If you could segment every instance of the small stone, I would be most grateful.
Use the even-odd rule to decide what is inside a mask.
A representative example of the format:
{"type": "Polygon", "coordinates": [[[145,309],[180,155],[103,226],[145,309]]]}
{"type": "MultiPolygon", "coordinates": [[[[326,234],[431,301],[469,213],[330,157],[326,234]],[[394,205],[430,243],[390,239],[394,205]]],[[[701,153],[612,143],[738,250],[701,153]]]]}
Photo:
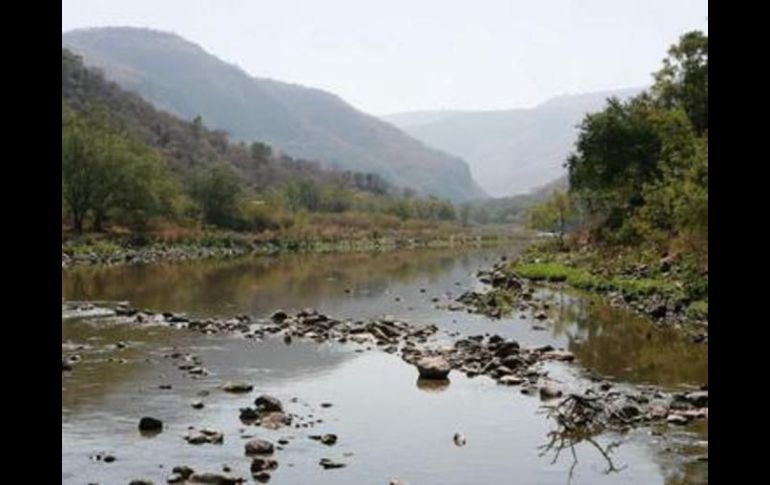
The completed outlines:
{"type": "Polygon", "coordinates": [[[347,465],[341,462],[337,462],[331,459],[327,458],[322,458],[319,463],[324,469],[332,469],[341,468],[346,466],[347,465]]]}
{"type": "Polygon", "coordinates": [[[227,485],[232,485],[245,482],[242,478],[237,477],[227,474],[204,472],[206,473],[194,473],[189,478],[189,483],[200,484],[227,485]]]}
{"type": "Polygon", "coordinates": [[[272,314],[270,318],[276,323],[280,323],[284,321],[288,318],[288,314],[285,311],[281,310],[277,310],[272,314]]]}
{"type": "Polygon", "coordinates": [[[255,439],[246,443],[245,448],[245,453],[248,455],[271,455],[274,451],[274,447],[272,443],[268,441],[259,439],[255,439]]]}
{"type": "Polygon", "coordinates": [[[517,376],[511,375],[506,375],[497,380],[498,383],[504,385],[518,385],[524,383],[525,379],[517,376]]]}
{"type": "Polygon", "coordinates": [[[161,431],[163,427],[163,422],[155,418],[149,417],[141,417],[140,421],[138,426],[140,431],[161,431]]]}
{"type": "Polygon", "coordinates": [[[333,406],[333,404],[328,402],[323,402],[325,403],[321,403],[321,407],[324,408],[328,408],[333,406]]]}
{"type": "Polygon", "coordinates": [[[189,478],[194,472],[195,471],[191,468],[187,466],[181,465],[183,466],[176,466],[172,469],[173,473],[178,474],[185,480],[189,478]]]}
{"type": "Polygon", "coordinates": [[[254,402],[258,410],[268,412],[283,412],[283,407],[281,401],[274,397],[264,394],[256,398],[254,402]]]}
{"type": "Polygon", "coordinates": [[[321,437],[320,441],[324,444],[329,446],[333,445],[337,442],[338,438],[337,435],[333,434],[326,434],[321,437]]]}
{"type": "Polygon", "coordinates": [[[271,458],[257,457],[252,460],[250,471],[253,473],[259,472],[267,470],[275,470],[278,466],[278,462],[271,458]]]}
{"type": "Polygon", "coordinates": [[[459,433],[455,433],[453,440],[455,444],[455,445],[460,447],[465,445],[466,444],[466,440],[464,436],[463,435],[459,433]]]}
{"type": "Polygon", "coordinates": [[[262,483],[267,483],[271,479],[271,475],[269,472],[265,471],[260,471],[262,472],[257,472],[253,474],[253,477],[257,482],[262,483]]]}
{"type": "Polygon", "coordinates": [[[545,400],[557,398],[562,396],[562,391],[551,385],[545,385],[540,387],[539,391],[541,399],[545,400]]]}
{"type": "Polygon", "coordinates": [[[203,409],[204,407],[204,403],[201,401],[195,401],[190,405],[195,409],[203,409]]]}
{"type": "Polygon", "coordinates": [[[680,414],[669,414],[666,419],[668,423],[678,425],[686,425],[690,420],[688,417],[680,414]]]}
{"type": "Polygon", "coordinates": [[[253,386],[249,384],[245,383],[237,383],[227,382],[221,387],[225,392],[236,393],[247,393],[253,391],[253,386]]]}
{"type": "Polygon", "coordinates": [[[701,391],[699,392],[695,392],[687,393],[684,397],[685,400],[691,404],[699,408],[708,406],[708,391],[701,391]]]}
{"type": "Polygon", "coordinates": [[[542,354],[543,359],[547,359],[561,361],[572,361],[576,358],[573,353],[566,350],[552,350],[542,354]]]}

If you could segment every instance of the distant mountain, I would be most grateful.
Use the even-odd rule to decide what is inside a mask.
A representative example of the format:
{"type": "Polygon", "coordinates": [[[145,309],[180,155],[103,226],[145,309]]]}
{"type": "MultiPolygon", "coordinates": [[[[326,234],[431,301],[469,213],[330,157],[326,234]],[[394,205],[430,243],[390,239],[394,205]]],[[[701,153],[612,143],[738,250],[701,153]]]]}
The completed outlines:
{"type": "Polygon", "coordinates": [[[586,113],[601,110],[608,96],[625,98],[638,94],[643,88],[632,88],[595,93],[559,96],[530,109],[490,111],[425,111],[401,113],[382,117],[428,145],[460,157],[469,162],[474,177],[491,196],[500,197],[522,194],[556,179],[565,173],[563,164],[572,148],[577,135],[576,127],[586,113]]]}
{"type": "Polygon", "coordinates": [[[129,28],[97,28],[62,33],[62,45],[82,56],[86,65],[98,67],[106,76],[124,88],[138,93],[158,107],[187,119],[200,115],[207,126],[226,130],[235,140],[265,142],[292,156],[317,160],[326,168],[343,169],[379,174],[393,184],[458,201],[487,196],[472,178],[468,165],[461,159],[428,147],[387,123],[357,110],[335,95],[319,90],[250,76],[238,67],[224,62],[177,35],[147,29],[129,28]]]}
{"type": "Polygon", "coordinates": [[[322,170],[318,163],[297,159],[292,159],[280,153],[266,154],[256,158],[247,145],[231,143],[223,132],[200,126],[158,109],[135,93],[126,91],[116,84],[105,79],[101,74],[84,66],[80,57],[62,48],[62,104],[77,113],[82,114],[93,108],[104,108],[111,120],[131,135],[133,139],[155,150],[165,158],[172,172],[182,180],[195,169],[225,165],[234,168],[246,184],[260,191],[285,183],[306,179],[321,183],[331,182],[359,190],[380,193],[389,189],[382,181],[367,174],[322,170]]]}

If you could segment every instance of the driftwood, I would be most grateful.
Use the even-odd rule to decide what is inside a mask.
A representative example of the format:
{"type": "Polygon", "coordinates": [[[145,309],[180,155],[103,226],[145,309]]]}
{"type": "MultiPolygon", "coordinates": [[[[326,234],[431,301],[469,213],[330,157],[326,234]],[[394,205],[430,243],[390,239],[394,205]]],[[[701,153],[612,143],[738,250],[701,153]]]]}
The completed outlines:
{"type": "Polygon", "coordinates": [[[558,428],[548,433],[549,442],[539,447],[541,457],[553,451],[554,457],[551,464],[556,463],[562,451],[568,448],[571,453],[573,460],[568,477],[568,484],[572,479],[574,470],[579,461],[574,447],[582,442],[590,443],[602,456],[607,463],[606,474],[622,471],[626,466],[617,467],[612,460],[611,453],[621,443],[615,442],[603,447],[593,438],[606,429],[615,427],[619,421],[626,422],[625,417],[603,403],[601,397],[571,394],[555,405],[548,405],[544,407],[548,416],[556,421],[558,428]]]}

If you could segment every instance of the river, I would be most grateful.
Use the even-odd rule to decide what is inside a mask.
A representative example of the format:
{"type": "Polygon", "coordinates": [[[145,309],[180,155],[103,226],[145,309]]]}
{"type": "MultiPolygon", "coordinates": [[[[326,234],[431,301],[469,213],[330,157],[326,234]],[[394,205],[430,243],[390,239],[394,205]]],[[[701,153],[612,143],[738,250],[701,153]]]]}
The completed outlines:
{"type": "MultiPolygon", "coordinates": [[[[586,441],[575,446],[576,466],[569,449],[557,456],[541,449],[553,424],[542,412],[539,399],[480,376],[472,379],[453,371],[450,385],[432,389],[418,384],[416,370],[393,354],[334,343],[292,342],[289,346],[279,338],[254,341],[235,336],[210,336],[165,327],[116,325],[96,319],[62,318],[63,355],[79,354],[83,360],[62,377],[62,482],[112,484],[143,477],[163,484],[175,465],[188,465],[199,471],[221,471],[226,464],[236,474],[250,478],[250,461],[242,451],[247,437],[290,441],[275,456],[279,463],[269,483],[386,484],[395,477],[409,484],[601,484],[605,483],[674,484],[707,483],[707,420],[672,429],[639,428],[623,434],[606,433],[595,440],[602,448],[614,443],[610,457],[615,470],[608,472],[608,460],[586,441]],[[312,426],[274,430],[245,425],[238,418],[238,409],[249,405],[261,392],[273,395],[312,426]],[[199,355],[213,374],[194,380],[163,356],[177,349],[199,355]],[[189,426],[217,428],[225,433],[223,444],[190,445],[183,440],[189,426]],[[150,437],[140,435],[136,426],[141,416],[154,416],[164,421],[164,432],[150,437]],[[249,395],[226,394],[217,388],[223,381],[246,381],[256,387],[249,395]],[[307,435],[335,433],[340,439],[331,447],[310,439],[307,435]],[[346,462],[345,468],[326,470],[318,465],[321,457],[346,462]],[[111,464],[93,457],[102,452],[117,458],[111,464]],[[467,444],[458,447],[452,439],[456,432],[464,436],[467,444]],[[194,400],[204,401],[203,410],[190,407],[194,400]]],[[[437,249],[366,253],[272,256],[142,266],[69,268],[61,273],[64,300],[120,300],[155,311],[185,312],[196,316],[267,315],[279,307],[288,311],[311,307],[336,318],[367,318],[388,315],[420,324],[429,323],[462,335],[493,333],[530,345],[552,345],[569,349],[578,357],[575,364],[550,364],[549,372],[558,381],[579,382],[591,374],[613,379],[620,385],[655,385],[670,389],[688,389],[707,383],[707,345],[694,344],[672,332],[655,328],[646,320],[588,298],[548,290],[552,312],[544,323],[519,314],[499,320],[445,309],[445,305],[469,288],[479,287],[475,272],[521,250],[523,246],[488,249],[437,249]]]]}

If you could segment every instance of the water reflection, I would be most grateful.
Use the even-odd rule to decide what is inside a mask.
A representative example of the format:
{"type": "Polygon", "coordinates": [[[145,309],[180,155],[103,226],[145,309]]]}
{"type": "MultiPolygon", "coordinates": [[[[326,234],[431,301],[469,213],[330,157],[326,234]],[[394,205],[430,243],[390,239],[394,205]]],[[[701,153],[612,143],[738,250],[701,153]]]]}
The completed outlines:
{"type": "Polygon", "coordinates": [[[595,297],[583,295],[581,299],[558,292],[554,300],[558,313],[552,327],[553,335],[567,337],[568,349],[574,353],[582,365],[600,374],[635,383],[647,383],[671,387],[680,386],[684,384],[699,385],[708,382],[708,345],[695,344],[674,329],[656,327],[647,319],[625,310],[608,306],[595,297]]]}
{"type": "Polygon", "coordinates": [[[301,254],[237,259],[228,261],[214,260],[172,264],[129,266],[107,268],[87,267],[72,268],[62,272],[63,295],[68,299],[93,300],[97,299],[112,300],[129,298],[134,305],[165,311],[185,311],[198,315],[218,315],[238,312],[254,314],[264,314],[278,307],[293,309],[316,306],[352,296],[380,296],[394,284],[419,280],[426,285],[434,283],[451,268],[456,267],[469,271],[474,258],[467,252],[460,256],[459,250],[430,250],[419,252],[410,252],[331,254],[301,254]]]}
{"type": "Polygon", "coordinates": [[[417,388],[423,391],[431,393],[437,393],[445,391],[451,383],[449,379],[428,379],[418,378],[416,382],[417,388]]]}

